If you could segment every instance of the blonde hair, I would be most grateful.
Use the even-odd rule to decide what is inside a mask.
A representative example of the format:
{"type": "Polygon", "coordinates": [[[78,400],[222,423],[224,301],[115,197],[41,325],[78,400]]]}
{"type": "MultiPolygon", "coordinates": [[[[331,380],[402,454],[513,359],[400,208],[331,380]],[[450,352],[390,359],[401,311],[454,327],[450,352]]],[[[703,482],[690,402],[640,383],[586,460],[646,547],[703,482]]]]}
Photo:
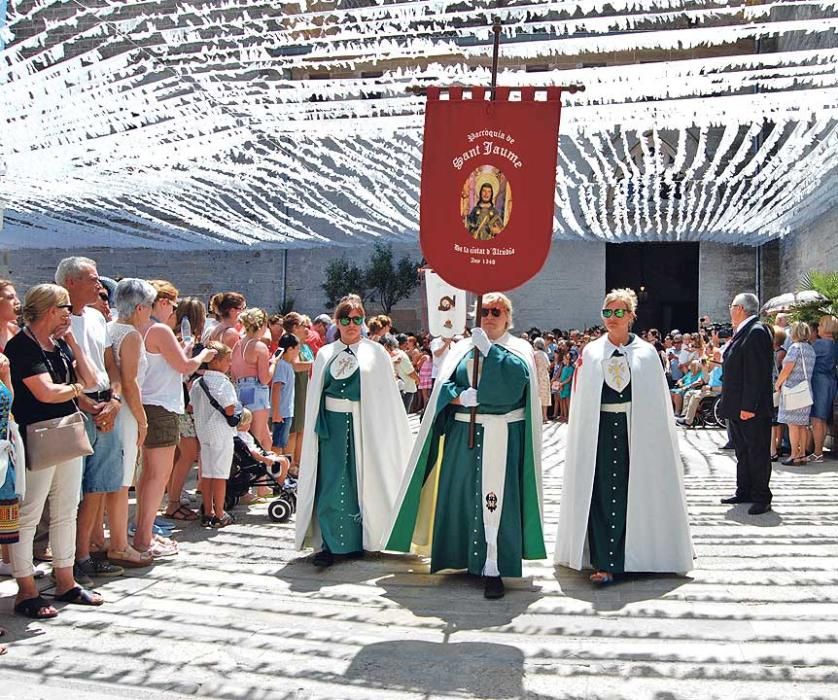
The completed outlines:
{"type": "Polygon", "coordinates": [[[811,335],[811,329],[808,324],[802,321],[796,321],[790,325],[790,336],[792,342],[809,342],[811,335]]]}
{"type": "MultiPolygon", "coordinates": [[[[506,311],[509,317],[509,321],[507,327],[509,329],[513,328],[513,311],[511,299],[504,294],[500,292],[490,292],[483,295],[482,303],[484,307],[493,304],[497,304],[503,307],[506,311]]],[[[480,319],[476,319],[479,326],[480,319]]]]}
{"type": "Polygon", "coordinates": [[[171,282],[164,280],[149,280],[149,284],[154,288],[157,293],[157,297],[156,301],[163,299],[173,302],[177,300],[179,293],[178,289],[173,286],[171,282]]]}
{"type": "Polygon", "coordinates": [[[253,415],[251,411],[247,408],[243,408],[241,417],[240,422],[238,427],[239,431],[242,431],[243,427],[252,424],[253,415]]]}
{"type": "Polygon", "coordinates": [[[775,325],[773,326],[774,342],[775,346],[782,346],[786,339],[787,335],[785,328],[775,325]]]}
{"type": "Polygon", "coordinates": [[[25,295],[21,312],[26,325],[36,322],[57,305],[70,303],[69,294],[65,288],[56,284],[44,283],[30,288],[25,295]]]}
{"type": "Polygon", "coordinates": [[[232,353],[232,349],[220,341],[214,340],[206,343],[205,348],[216,351],[216,355],[212,361],[224,359],[232,353]]]}
{"type": "Polygon", "coordinates": [[[820,316],[818,323],[819,331],[831,334],[834,336],[838,333],[838,319],[836,316],[828,315],[820,316]]]}
{"type": "Polygon", "coordinates": [[[618,289],[613,289],[606,296],[603,303],[603,307],[607,307],[610,303],[619,302],[625,304],[628,310],[633,314],[637,311],[638,299],[636,293],[631,288],[620,288],[618,289]]]}
{"type": "Polygon", "coordinates": [[[268,318],[266,313],[261,309],[257,307],[245,309],[239,316],[239,320],[247,333],[254,333],[264,328],[267,324],[268,318]]]}

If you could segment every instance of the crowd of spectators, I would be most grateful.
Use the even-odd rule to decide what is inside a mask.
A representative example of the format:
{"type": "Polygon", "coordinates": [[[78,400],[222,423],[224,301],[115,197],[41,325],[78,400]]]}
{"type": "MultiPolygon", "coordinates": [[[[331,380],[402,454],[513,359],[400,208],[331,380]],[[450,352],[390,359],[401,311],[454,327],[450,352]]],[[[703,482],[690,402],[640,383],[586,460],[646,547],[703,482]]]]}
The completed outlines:
{"type": "MultiPolygon", "coordinates": [[[[52,561],[56,601],[101,606],[103,597],[89,588],[94,578],[121,575],[125,568],[145,567],[179,552],[171,533],[174,521],[197,521],[216,529],[234,522],[225,508],[225,483],[231,467],[233,436],[238,434],[260,461],[279,464],[280,480],[294,474],[300,460],[308,380],[317,351],[338,336],[328,313],[312,319],[300,313],[274,314],[249,306],[239,292],[221,292],[207,301],[182,296],[171,281],[128,278],[116,282],[100,276],[95,261],[77,256],[60,261],[53,284],[35,285],[20,301],[12,281],[0,280],[0,438],[6,467],[0,474],[0,542],[3,546],[2,572],[17,579],[16,613],[35,618],[55,617],[59,612],[39,591],[34,556],[52,561]],[[39,421],[69,416],[82,411],[92,454],[33,471],[23,469],[25,448],[15,447],[16,434],[25,444],[27,427],[39,421]],[[193,495],[185,488],[197,464],[201,509],[193,509],[193,495]],[[38,548],[39,533],[49,530],[49,549],[38,548]],[[130,497],[133,489],[137,503],[131,518],[130,497]]],[[[813,402],[803,409],[787,410],[779,399],[771,452],[777,458],[787,437],[790,465],[821,461],[835,396],[838,320],[825,315],[814,327],[781,315],[775,319],[775,391],[807,382],[813,402]]],[[[720,394],[724,380],[724,353],[733,329],[711,325],[705,317],[698,332],[643,330],[640,336],[656,347],[680,424],[690,427],[702,400],[720,394]]],[[[428,406],[434,381],[456,337],[448,339],[398,331],[387,315],[366,318],[365,333],[386,347],[407,413],[421,414],[428,406]]],[[[573,413],[572,382],[585,345],[603,334],[601,326],[579,329],[531,329],[520,334],[533,345],[542,421],[567,422],[573,413]]],[[[254,489],[245,502],[258,502],[265,493],[254,489]]]]}

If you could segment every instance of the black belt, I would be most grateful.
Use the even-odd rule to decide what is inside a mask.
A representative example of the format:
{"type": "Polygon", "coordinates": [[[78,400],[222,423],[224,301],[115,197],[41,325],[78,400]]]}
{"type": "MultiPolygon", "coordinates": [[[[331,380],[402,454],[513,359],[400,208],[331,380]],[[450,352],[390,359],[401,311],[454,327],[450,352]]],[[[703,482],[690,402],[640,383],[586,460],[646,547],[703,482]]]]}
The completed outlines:
{"type": "Polygon", "coordinates": [[[106,402],[112,399],[112,389],[107,389],[95,392],[85,392],[85,396],[91,399],[96,402],[106,402]]]}

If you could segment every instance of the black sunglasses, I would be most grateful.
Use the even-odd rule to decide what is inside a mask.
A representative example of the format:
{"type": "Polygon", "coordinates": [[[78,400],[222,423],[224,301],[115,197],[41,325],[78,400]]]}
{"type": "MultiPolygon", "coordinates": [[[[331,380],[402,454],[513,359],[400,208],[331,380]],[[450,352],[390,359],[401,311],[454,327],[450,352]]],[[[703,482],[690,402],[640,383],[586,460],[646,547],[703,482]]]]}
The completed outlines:
{"type": "Polygon", "coordinates": [[[353,317],[344,317],[339,319],[340,325],[346,327],[353,323],[358,326],[360,326],[364,323],[365,317],[363,316],[355,316],[353,317]]]}
{"type": "Polygon", "coordinates": [[[499,308],[481,308],[481,317],[486,318],[491,314],[494,318],[499,318],[503,312],[503,310],[499,308]]]}
{"type": "Polygon", "coordinates": [[[58,304],[57,303],[56,308],[68,310],[72,311],[72,304],[58,304]]]}
{"type": "Polygon", "coordinates": [[[612,315],[618,318],[623,318],[629,311],[622,309],[614,309],[616,310],[608,309],[602,309],[601,314],[603,318],[607,319],[612,317],[612,315]]]}
{"type": "Polygon", "coordinates": [[[100,294],[99,297],[101,301],[109,302],[109,298],[108,294],[104,293],[102,294],[100,294]]]}

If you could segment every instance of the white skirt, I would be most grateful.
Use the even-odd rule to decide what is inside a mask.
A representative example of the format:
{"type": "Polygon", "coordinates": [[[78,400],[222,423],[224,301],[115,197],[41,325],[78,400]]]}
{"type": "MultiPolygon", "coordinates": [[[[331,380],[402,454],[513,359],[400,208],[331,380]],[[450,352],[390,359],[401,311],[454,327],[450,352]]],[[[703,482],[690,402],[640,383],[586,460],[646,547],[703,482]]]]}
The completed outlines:
{"type": "Polygon", "coordinates": [[[205,441],[199,437],[201,461],[201,475],[204,478],[228,480],[231,470],[234,449],[232,436],[222,441],[205,441]]]}

